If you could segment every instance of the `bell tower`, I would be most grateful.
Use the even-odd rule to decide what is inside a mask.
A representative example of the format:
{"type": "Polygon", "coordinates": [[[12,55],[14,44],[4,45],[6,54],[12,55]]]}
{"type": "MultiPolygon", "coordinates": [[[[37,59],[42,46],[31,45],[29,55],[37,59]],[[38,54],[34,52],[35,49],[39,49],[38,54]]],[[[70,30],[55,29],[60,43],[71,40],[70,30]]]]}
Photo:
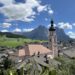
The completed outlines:
{"type": "Polygon", "coordinates": [[[58,53],[57,42],[56,29],[54,27],[54,22],[55,21],[51,20],[51,25],[49,29],[49,39],[48,37],[49,41],[48,45],[50,50],[52,50],[53,56],[53,57],[57,57],[58,55],[58,53]]]}

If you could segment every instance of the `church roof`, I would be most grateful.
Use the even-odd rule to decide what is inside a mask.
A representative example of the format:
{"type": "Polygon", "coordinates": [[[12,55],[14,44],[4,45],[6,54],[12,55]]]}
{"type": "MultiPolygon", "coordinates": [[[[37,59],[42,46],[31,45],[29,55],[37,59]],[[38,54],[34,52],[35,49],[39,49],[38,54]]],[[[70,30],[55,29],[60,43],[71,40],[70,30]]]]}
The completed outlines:
{"type": "Polygon", "coordinates": [[[51,53],[51,50],[50,50],[42,45],[38,44],[30,44],[26,45],[23,49],[20,49],[18,55],[21,56],[32,55],[36,54],[34,55],[37,55],[39,51],[40,54],[44,54],[51,53]]]}

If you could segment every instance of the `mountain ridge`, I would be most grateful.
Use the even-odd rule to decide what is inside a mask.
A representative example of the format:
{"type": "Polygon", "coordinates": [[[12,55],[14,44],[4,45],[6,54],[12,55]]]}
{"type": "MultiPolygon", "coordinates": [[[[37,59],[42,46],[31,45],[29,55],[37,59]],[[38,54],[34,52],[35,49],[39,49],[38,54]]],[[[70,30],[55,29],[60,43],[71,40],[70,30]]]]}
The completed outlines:
{"type": "MultiPolygon", "coordinates": [[[[33,30],[29,32],[23,32],[18,34],[23,35],[27,37],[28,38],[38,40],[48,40],[48,28],[44,27],[46,26],[41,25],[39,26],[33,30]]],[[[71,39],[68,35],[65,34],[64,30],[57,27],[56,26],[56,31],[57,37],[59,41],[67,41],[71,39]]]]}
{"type": "MultiPolygon", "coordinates": [[[[27,38],[35,40],[48,40],[48,31],[49,33],[48,28],[44,27],[46,26],[40,25],[38,27],[33,30],[29,32],[15,32],[17,33],[13,32],[15,33],[7,32],[2,33],[4,32],[0,32],[0,35],[6,35],[6,37],[11,38],[27,38]]],[[[67,41],[72,39],[69,37],[69,36],[65,34],[64,30],[57,27],[56,28],[56,32],[58,41],[67,41]]]]}

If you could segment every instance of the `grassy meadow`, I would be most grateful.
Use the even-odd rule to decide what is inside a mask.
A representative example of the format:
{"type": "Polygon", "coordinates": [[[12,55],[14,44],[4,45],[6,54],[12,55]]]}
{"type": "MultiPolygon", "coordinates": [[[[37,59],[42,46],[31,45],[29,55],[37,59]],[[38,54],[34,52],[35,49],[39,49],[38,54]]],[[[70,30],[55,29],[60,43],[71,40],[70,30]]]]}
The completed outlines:
{"type": "Polygon", "coordinates": [[[47,42],[45,41],[35,40],[24,38],[8,38],[4,36],[0,37],[0,46],[11,47],[15,47],[26,44],[27,43],[34,43],[47,42]]]}

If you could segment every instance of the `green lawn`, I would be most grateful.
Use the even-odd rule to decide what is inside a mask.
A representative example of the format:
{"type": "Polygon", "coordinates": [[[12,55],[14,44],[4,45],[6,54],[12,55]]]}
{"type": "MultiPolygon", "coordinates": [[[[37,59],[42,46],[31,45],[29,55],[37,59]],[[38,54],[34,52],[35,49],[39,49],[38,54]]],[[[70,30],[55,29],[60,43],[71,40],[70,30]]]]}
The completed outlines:
{"type": "Polygon", "coordinates": [[[0,46],[6,46],[11,47],[15,47],[19,45],[22,45],[24,43],[20,41],[19,42],[17,41],[3,41],[5,42],[0,42],[0,46]]]}
{"type": "Polygon", "coordinates": [[[45,42],[47,41],[34,40],[28,39],[24,38],[26,39],[21,38],[15,39],[17,38],[4,38],[0,37],[0,46],[1,46],[14,47],[22,45],[26,43],[36,42],[35,43],[39,42],[37,43],[41,42],[45,42]]]}

